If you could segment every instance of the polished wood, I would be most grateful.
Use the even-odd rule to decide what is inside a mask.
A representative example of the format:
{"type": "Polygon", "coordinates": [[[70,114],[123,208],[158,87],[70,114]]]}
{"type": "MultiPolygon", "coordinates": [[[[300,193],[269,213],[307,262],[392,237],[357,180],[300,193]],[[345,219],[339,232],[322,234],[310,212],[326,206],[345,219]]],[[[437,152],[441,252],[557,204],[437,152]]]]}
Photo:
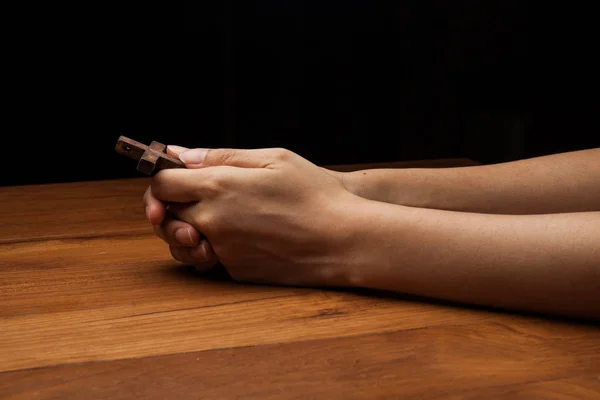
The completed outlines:
{"type": "MultiPolygon", "coordinates": [[[[145,398],[356,399],[388,398],[417,399],[600,399],[600,327],[594,324],[459,305],[389,293],[266,286],[235,283],[221,269],[203,275],[171,259],[167,245],[155,237],[144,215],[142,196],[150,178],[143,178],[0,188],[0,399],[106,399],[145,398]]],[[[385,167],[428,167],[475,165],[468,160],[437,160],[430,162],[333,166],[339,170],[385,167]]]]}

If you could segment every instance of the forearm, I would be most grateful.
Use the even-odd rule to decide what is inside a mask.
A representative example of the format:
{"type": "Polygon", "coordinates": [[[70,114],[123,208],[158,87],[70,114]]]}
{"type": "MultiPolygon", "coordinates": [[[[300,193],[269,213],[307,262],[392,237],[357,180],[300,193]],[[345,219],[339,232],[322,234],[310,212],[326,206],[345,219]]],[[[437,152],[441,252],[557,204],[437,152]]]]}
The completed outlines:
{"type": "Polygon", "coordinates": [[[360,196],[373,200],[418,207],[485,213],[512,214],[534,214],[585,211],[600,211],[600,148],[489,165],[449,168],[374,169],[353,172],[345,174],[345,182],[351,191],[360,196]]]}
{"type": "Polygon", "coordinates": [[[362,250],[355,258],[357,263],[349,274],[350,285],[376,289],[389,290],[461,302],[518,310],[587,318],[600,319],[600,212],[525,216],[480,214],[412,208],[368,201],[363,207],[357,225],[356,236],[362,250]]]}

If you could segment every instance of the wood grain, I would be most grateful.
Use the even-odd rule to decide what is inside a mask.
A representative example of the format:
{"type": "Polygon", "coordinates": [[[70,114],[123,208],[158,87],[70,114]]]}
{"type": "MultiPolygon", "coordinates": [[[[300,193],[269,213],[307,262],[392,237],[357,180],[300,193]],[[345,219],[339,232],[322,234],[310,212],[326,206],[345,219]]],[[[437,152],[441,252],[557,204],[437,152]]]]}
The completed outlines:
{"type": "Polygon", "coordinates": [[[74,183],[4,187],[0,189],[0,243],[81,237],[97,237],[152,232],[144,215],[142,196],[149,183],[149,177],[129,179],[74,183]]]}
{"type": "Polygon", "coordinates": [[[571,381],[559,380],[566,373],[579,376],[600,366],[600,345],[598,328],[519,319],[501,322],[443,326],[332,339],[318,340],[201,352],[41,369],[33,374],[29,371],[0,374],[0,388],[4,388],[8,399],[25,399],[43,394],[43,398],[67,398],[86,399],[98,398],[125,399],[133,396],[148,399],[179,398],[214,399],[254,398],[259,399],[303,398],[334,399],[480,399],[484,398],[595,399],[600,395],[598,376],[590,375],[571,381]]]}
{"type": "Polygon", "coordinates": [[[196,274],[180,275],[178,263],[169,260],[168,249],[155,237],[83,239],[1,245],[0,314],[2,318],[0,366],[3,371],[56,364],[104,360],[280,342],[284,341],[354,335],[397,329],[411,329],[452,322],[461,323],[483,320],[494,314],[385,297],[376,298],[353,293],[237,284],[230,281],[215,283],[196,274]]]}
{"type": "MultiPolygon", "coordinates": [[[[155,237],[143,214],[142,196],[150,178],[0,188],[0,399],[190,398],[225,399],[233,398],[270,399],[399,399],[600,399],[600,326],[468,307],[386,293],[252,285],[233,282],[222,269],[203,275],[172,260],[167,245],[155,237]]],[[[346,170],[386,167],[387,163],[331,167],[346,170]]],[[[435,166],[456,166],[461,161],[441,160],[435,166]]],[[[435,167],[430,162],[409,164],[435,167]]]]}
{"type": "Polygon", "coordinates": [[[489,388],[482,388],[468,392],[462,395],[453,395],[441,397],[442,400],[475,400],[483,398],[489,398],[507,400],[527,400],[531,399],[552,400],[596,400],[600,398],[600,375],[582,375],[573,378],[535,381],[489,388]]]}

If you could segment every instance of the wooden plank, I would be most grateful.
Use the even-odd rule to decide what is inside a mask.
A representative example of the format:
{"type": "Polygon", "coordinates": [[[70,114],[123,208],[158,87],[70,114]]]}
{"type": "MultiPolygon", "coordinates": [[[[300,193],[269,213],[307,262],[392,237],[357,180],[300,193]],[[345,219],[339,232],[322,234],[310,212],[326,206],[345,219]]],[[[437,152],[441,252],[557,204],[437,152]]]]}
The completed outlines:
{"type": "Polygon", "coordinates": [[[131,398],[158,399],[170,398],[219,399],[308,399],[490,399],[597,399],[600,392],[600,335],[597,327],[540,320],[524,320],[516,317],[499,323],[478,323],[461,326],[448,326],[329,339],[200,352],[0,373],[0,391],[6,399],[127,399],[131,398]]]}
{"type": "Polygon", "coordinates": [[[0,245],[0,317],[6,317],[74,311],[90,311],[108,307],[118,316],[200,307],[304,293],[310,289],[296,289],[271,286],[243,285],[233,282],[225,273],[199,274],[172,259],[166,244],[154,236],[141,235],[128,237],[89,238],[17,243],[0,245]]]}
{"type": "MultiPolygon", "coordinates": [[[[599,326],[547,320],[441,304],[395,295],[237,284],[223,274],[200,275],[172,260],[164,243],[155,237],[143,215],[141,196],[148,183],[146,178],[128,180],[0,188],[0,310],[0,395],[4,398],[240,398],[374,398],[439,399],[520,398],[578,399],[597,398],[600,372],[600,330],[599,326]]],[[[340,170],[382,167],[381,165],[338,166],[340,170]]]]}
{"type": "Polygon", "coordinates": [[[142,197],[149,183],[149,177],[129,179],[101,181],[6,187],[0,189],[0,243],[7,243],[30,240],[55,239],[77,237],[92,237],[152,232],[151,226],[145,218],[142,197]]]}
{"type": "Polygon", "coordinates": [[[180,265],[172,260],[165,244],[156,237],[143,235],[132,237],[91,238],[0,244],[0,315],[2,322],[0,333],[0,370],[9,370],[67,363],[106,360],[190,351],[370,333],[388,330],[412,329],[435,325],[469,323],[497,317],[494,313],[420,302],[398,296],[364,296],[360,294],[312,289],[239,284],[226,279],[202,279],[202,275],[184,272],[180,265]]]}
{"type": "MultiPolygon", "coordinates": [[[[180,308],[167,302],[144,307],[127,304],[99,309],[4,317],[0,334],[0,371],[6,371],[62,364],[131,358],[158,355],[314,339],[349,336],[386,331],[422,328],[428,326],[469,323],[497,318],[496,314],[388,298],[364,297],[356,294],[322,291],[309,291],[302,295],[288,296],[274,296],[257,300],[233,301],[226,294],[217,304],[187,308],[180,308]]],[[[194,298],[200,304],[203,293],[199,290],[194,298]]]]}
{"type": "Polygon", "coordinates": [[[600,399],[600,374],[596,374],[580,376],[572,378],[549,380],[487,388],[470,391],[461,395],[456,395],[444,396],[439,400],[478,400],[484,398],[491,398],[501,400],[528,400],[532,399],[539,400],[596,400],[600,399]]]}

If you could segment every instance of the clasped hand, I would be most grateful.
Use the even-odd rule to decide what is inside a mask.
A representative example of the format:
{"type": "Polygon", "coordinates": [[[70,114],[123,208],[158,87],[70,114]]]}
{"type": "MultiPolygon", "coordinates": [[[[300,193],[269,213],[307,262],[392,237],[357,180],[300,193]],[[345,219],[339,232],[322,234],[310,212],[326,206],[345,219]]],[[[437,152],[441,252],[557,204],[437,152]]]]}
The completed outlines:
{"type": "Polygon", "coordinates": [[[248,150],[226,149],[188,149],[169,145],[168,152],[182,160],[188,168],[162,170],[154,176],[144,196],[147,217],[154,227],[155,234],[167,243],[173,257],[180,262],[195,266],[199,270],[210,270],[220,261],[233,279],[240,281],[289,285],[344,285],[356,238],[349,234],[347,223],[357,197],[346,189],[340,174],[317,166],[293,152],[283,149],[262,149],[248,150]]]}

